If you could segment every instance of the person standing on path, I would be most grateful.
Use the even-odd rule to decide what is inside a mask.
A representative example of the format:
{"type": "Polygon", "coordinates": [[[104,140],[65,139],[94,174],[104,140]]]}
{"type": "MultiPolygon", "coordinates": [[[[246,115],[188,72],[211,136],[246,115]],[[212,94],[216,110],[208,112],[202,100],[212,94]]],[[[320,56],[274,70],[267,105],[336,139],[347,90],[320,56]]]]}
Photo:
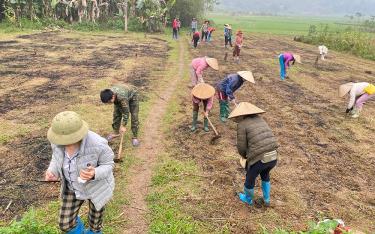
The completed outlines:
{"type": "Polygon", "coordinates": [[[236,106],[236,100],[234,94],[243,84],[246,80],[252,83],[256,83],[255,82],[253,75],[251,71],[240,71],[235,74],[231,74],[227,76],[221,81],[217,84],[216,89],[217,95],[219,100],[220,108],[220,120],[225,123],[229,115],[229,101],[233,102],[236,106]]]}
{"type": "Polygon", "coordinates": [[[281,80],[286,80],[284,79],[288,77],[287,74],[287,70],[290,66],[295,64],[295,62],[300,63],[301,63],[301,57],[298,55],[290,53],[284,53],[279,55],[280,70],[280,74],[281,80]],[[290,64],[291,63],[293,64],[290,64]]]}
{"type": "Polygon", "coordinates": [[[202,42],[206,42],[208,38],[208,33],[209,21],[206,20],[202,26],[201,29],[201,40],[202,42]]]}
{"type": "Polygon", "coordinates": [[[215,70],[219,70],[219,67],[218,62],[215,58],[203,57],[199,57],[201,58],[196,58],[192,60],[192,62],[190,66],[191,79],[192,85],[191,87],[194,87],[197,83],[201,83],[204,82],[203,77],[203,71],[207,69],[209,67],[213,68],[215,70]]]}
{"type": "Polygon", "coordinates": [[[204,110],[203,112],[204,120],[204,131],[207,132],[209,131],[208,125],[209,125],[208,121],[208,117],[209,113],[213,106],[213,98],[215,93],[215,89],[210,85],[204,83],[200,83],[193,88],[192,92],[193,114],[193,118],[191,130],[193,132],[195,132],[197,128],[196,125],[197,125],[199,109],[199,105],[202,101],[204,110]]]}
{"type": "Polygon", "coordinates": [[[253,205],[254,189],[256,178],[260,175],[262,181],[261,183],[263,198],[256,201],[256,205],[261,205],[270,206],[270,192],[271,188],[270,177],[270,171],[276,166],[278,153],[277,154],[278,143],[268,124],[258,115],[265,112],[252,104],[243,102],[238,105],[229,117],[238,123],[237,128],[237,145],[238,153],[246,160],[245,167],[247,171],[245,180],[243,193],[239,193],[239,199],[246,204],[253,205]]]}
{"type": "Polygon", "coordinates": [[[181,23],[180,19],[178,17],[177,20],[177,29],[178,35],[180,33],[181,23]]]}
{"type": "Polygon", "coordinates": [[[138,92],[134,86],[128,85],[116,85],[111,88],[101,91],[100,95],[102,103],[109,104],[114,104],[113,121],[112,128],[113,126],[114,134],[109,134],[108,139],[110,140],[123,134],[127,131],[126,127],[129,117],[129,111],[131,115],[131,129],[133,134],[132,143],[133,146],[138,146],[139,144],[138,136],[139,124],[138,118],[139,110],[139,97],[138,92]]]}
{"type": "Polygon", "coordinates": [[[113,173],[114,163],[114,154],[106,139],[89,130],[89,126],[77,113],[70,111],[65,111],[56,115],[52,121],[52,124],[47,134],[47,138],[51,142],[52,150],[52,159],[48,168],[45,174],[45,181],[61,181],[61,193],[62,203],[60,208],[59,225],[61,231],[71,234],[102,234],[103,220],[105,206],[112,197],[115,184],[113,173]],[[89,204],[88,218],[89,228],[85,230],[84,224],[78,215],[80,208],[86,199],[89,204]]]}
{"type": "Polygon", "coordinates": [[[198,23],[196,19],[197,18],[193,18],[191,24],[191,29],[190,36],[196,32],[197,32],[198,28],[198,23]]]}
{"type": "Polygon", "coordinates": [[[194,32],[193,36],[192,41],[194,48],[197,48],[199,40],[200,40],[200,35],[199,31],[195,31],[197,32],[194,32]]]}
{"type": "Polygon", "coordinates": [[[173,22],[172,23],[173,35],[173,39],[176,39],[177,41],[178,37],[178,23],[177,18],[174,18],[173,22]]]}
{"type": "Polygon", "coordinates": [[[239,59],[241,49],[243,42],[243,34],[241,30],[238,30],[236,34],[235,45],[233,52],[233,57],[235,62],[238,63],[239,63],[240,59],[240,57],[239,59]]]}
{"type": "Polygon", "coordinates": [[[349,112],[353,118],[358,118],[362,109],[364,104],[369,100],[375,96],[375,86],[366,82],[362,82],[356,83],[351,82],[340,86],[339,89],[339,96],[344,97],[347,93],[349,96],[349,102],[346,111],[347,115],[349,112]]]}
{"type": "Polygon", "coordinates": [[[224,27],[224,34],[225,44],[225,49],[229,43],[230,47],[233,47],[232,42],[232,29],[230,25],[229,24],[225,24],[224,27]]]}

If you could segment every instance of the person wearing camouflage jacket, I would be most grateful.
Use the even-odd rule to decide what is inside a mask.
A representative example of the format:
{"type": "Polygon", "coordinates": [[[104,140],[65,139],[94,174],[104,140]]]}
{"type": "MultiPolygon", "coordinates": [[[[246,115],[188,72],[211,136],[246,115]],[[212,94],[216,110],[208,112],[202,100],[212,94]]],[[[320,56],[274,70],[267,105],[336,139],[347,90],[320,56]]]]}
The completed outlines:
{"type": "Polygon", "coordinates": [[[103,90],[100,95],[103,103],[114,103],[113,122],[112,126],[115,134],[110,135],[109,138],[117,137],[118,136],[126,131],[126,127],[129,117],[129,112],[131,116],[131,128],[133,135],[132,143],[134,147],[139,145],[138,137],[139,123],[138,119],[139,107],[139,97],[137,89],[133,86],[129,85],[115,85],[109,89],[103,90]]]}

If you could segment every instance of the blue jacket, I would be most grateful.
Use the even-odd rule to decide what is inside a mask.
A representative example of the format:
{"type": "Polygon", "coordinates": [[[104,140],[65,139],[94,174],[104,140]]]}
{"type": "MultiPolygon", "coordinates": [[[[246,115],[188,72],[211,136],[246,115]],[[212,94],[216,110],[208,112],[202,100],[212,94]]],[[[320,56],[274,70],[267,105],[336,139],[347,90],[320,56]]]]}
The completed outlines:
{"type": "Polygon", "coordinates": [[[217,88],[227,96],[228,96],[230,100],[231,100],[235,99],[234,94],[235,91],[241,87],[244,82],[243,78],[242,78],[237,74],[229,74],[225,79],[218,83],[217,88]]]}

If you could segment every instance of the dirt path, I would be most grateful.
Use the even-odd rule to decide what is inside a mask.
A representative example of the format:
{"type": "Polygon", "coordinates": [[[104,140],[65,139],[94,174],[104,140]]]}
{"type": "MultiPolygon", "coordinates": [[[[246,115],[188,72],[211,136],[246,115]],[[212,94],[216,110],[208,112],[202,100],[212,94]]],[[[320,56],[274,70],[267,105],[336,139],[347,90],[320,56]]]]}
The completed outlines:
{"type": "MultiPolygon", "coordinates": [[[[160,128],[161,123],[168,104],[168,101],[171,97],[176,87],[178,79],[173,79],[170,84],[166,89],[159,93],[161,98],[154,103],[149,115],[145,122],[144,129],[148,129],[147,130],[141,140],[141,145],[137,151],[135,156],[136,160],[142,161],[130,168],[129,173],[131,175],[126,193],[130,194],[131,200],[129,205],[125,207],[125,212],[127,219],[129,219],[129,228],[123,232],[126,233],[147,233],[148,229],[148,220],[146,216],[148,211],[146,197],[148,193],[148,189],[151,182],[152,173],[152,169],[154,166],[161,148],[161,141],[163,138],[163,134],[160,128]]],[[[184,48],[183,43],[180,39],[179,48],[179,66],[178,77],[182,78],[184,66],[184,48]]]]}

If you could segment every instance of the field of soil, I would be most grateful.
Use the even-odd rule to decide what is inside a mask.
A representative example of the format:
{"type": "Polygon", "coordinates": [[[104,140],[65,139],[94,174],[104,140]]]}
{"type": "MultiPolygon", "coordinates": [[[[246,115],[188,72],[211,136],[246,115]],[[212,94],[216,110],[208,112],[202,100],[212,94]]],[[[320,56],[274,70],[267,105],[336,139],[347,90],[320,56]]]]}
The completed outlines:
{"type": "MultiPolygon", "coordinates": [[[[114,34],[101,34],[95,35],[82,33],[62,32],[43,32],[34,34],[10,37],[0,41],[0,123],[1,127],[0,144],[0,220],[9,220],[23,213],[29,206],[37,206],[51,200],[57,200],[59,189],[59,183],[43,183],[44,173],[48,166],[51,155],[51,148],[46,138],[46,134],[51,120],[58,112],[65,110],[74,110],[81,114],[85,120],[89,122],[91,129],[102,134],[108,133],[111,129],[112,107],[100,104],[99,90],[109,87],[112,83],[123,82],[128,82],[138,87],[141,93],[145,93],[153,88],[150,84],[158,76],[148,77],[151,71],[156,72],[163,67],[169,50],[167,42],[155,37],[145,37],[141,34],[132,35],[114,34]]],[[[147,97],[140,95],[143,101],[147,97]]]]}
{"type": "MultiPolygon", "coordinates": [[[[174,142],[179,160],[193,160],[201,167],[202,175],[198,175],[202,185],[203,192],[183,202],[184,211],[195,219],[214,226],[219,230],[225,228],[234,233],[252,233],[262,230],[262,226],[270,230],[281,227],[290,230],[304,230],[309,222],[315,222],[325,218],[341,218],[350,226],[368,233],[375,231],[375,169],[375,155],[373,148],[375,141],[373,135],[375,128],[375,101],[367,103],[359,119],[352,119],[345,115],[347,100],[338,98],[337,91],[339,84],[351,81],[361,81],[374,82],[375,74],[375,62],[363,60],[349,55],[331,52],[326,62],[320,62],[316,68],[314,64],[317,53],[317,47],[295,42],[289,38],[279,36],[251,35],[245,37],[240,64],[233,63],[231,55],[232,49],[225,50],[220,37],[210,44],[200,44],[198,49],[191,48],[192,57],[207,56],[218,58],[220,66],[220,72],[210,70],[204,74],[205,82],[214,85],[228,74],[243,70],[252,70],[256,80],[256,85],[246,83],[236,94],[237,100],[250,102],[267,111],[263,116],[273,130],[280,144],[278,167],[271,172],[272,189],[271,194],[272,207],[268,209],[250,208],[239,202],[236,193],[243,190],[245,171],[239,167],[239,157],[236,151],[236,124],[231,121],[225,124],[220,123],[218,102],[215,103],[211,116],[222,137],[214,146],[209,144],[214,132],[207,134],[201,129],[195,133],[188,133],[191,122],[191,100],[186,89],[186,97],[181,103],[187,119],[175,127],[175,134],[168,139],[174,142]],[[292,67],[287,80],[282,82],[279,77],[278,54],[287,51],[300,54],[304,64],[292,67]]],[[[256,197],[262,196],[258,181],[256,187],[256,197]]]]}
{"type": "MultiPolygon", "coordinates": [[[[211,113],[213,123],[218,129],[222,136],[214,145],[209,144],[214,132],[203,133],[201,121],[197,133],[190,133],[191,111],[190,89],[185,86],[182,93],[180,114],[187,116],[180,122],[175,120],[167,140],[173,148],[174,157],[183,161],[194,161],[201,169],[201,175],[182,175],[198,177],[202,192],[195,197],[184,196],[182,207],[184,213],[216,230],[228,229],[231,233],[254,233],[265,228],[269,230],[280,227],[290,230],[304,230],[310,221],[318,221],[324,218],[341,218],[350,226],[368,233],[375,231],[375,155],[374,151],[375,107],[373,100],[366,104],[359,119],[352,119],[345,115],[347,100],[338,98],[337,89],[340,84],[350,81],[361,81],[374,82],[375,72],[375,62],[364,60],[345,54],[330,52],[327,61],[314,65],[317,52],[317,47],[296,42],[286,37],[255,34],[245,37],[240,64],[233,63],[230,49],[225,50],[219,38],[209,44],[200,44],[198,49],[190,49],[191,57],[208,56],[219,58],[220,72],[209,70],[204,73],[206,83],[214,85],[228,74],[243,70],[252,70],[256,80],[256,85],[246,83],[236,94],[238,101],[248,101],[267,111],[263,116],[273,130],[280,144],[278,167],[272,171],[271,209],[250,208],[239,202],[236,193],[242,190],[245,173],[239,166],[239,157],[236,151],[236,124],[230,121],[225,124],[219,122],[219,108],[217,100],[211,113]],[[278,73],[278,54],[285,51],[302,54],[303,64],[291,67],[288,80],[280,81],[278,73]]],[[[51,120],[58,112],[65,110],[75,110],[87,120],[94,131],[104,134],[111,130],[112,107],[100,104],[99,91],[115,82],[128,82],[134,84],[144,94],[155,89],[152,84],[159,82],[157,72],[165,69],[169,48],[168,43],[154,36],[112,34],[93,34],[66,32],[44,32],[27,35],[11,36],[0,40],[0,220],[8,221],[21,214],[31,206],[37,206],[52,200],[57,200],[59,184],[41,182],[50,159],[51,149],[45,136],[51,120]]],[[[184,56],[180,54],[180,61],[171,64],[182,71],[184,56]]],[[[257,181],[256,196],[262,195],[257,181]]],[[[163,119],[159,115],[158,124],[163,119]]]]}

